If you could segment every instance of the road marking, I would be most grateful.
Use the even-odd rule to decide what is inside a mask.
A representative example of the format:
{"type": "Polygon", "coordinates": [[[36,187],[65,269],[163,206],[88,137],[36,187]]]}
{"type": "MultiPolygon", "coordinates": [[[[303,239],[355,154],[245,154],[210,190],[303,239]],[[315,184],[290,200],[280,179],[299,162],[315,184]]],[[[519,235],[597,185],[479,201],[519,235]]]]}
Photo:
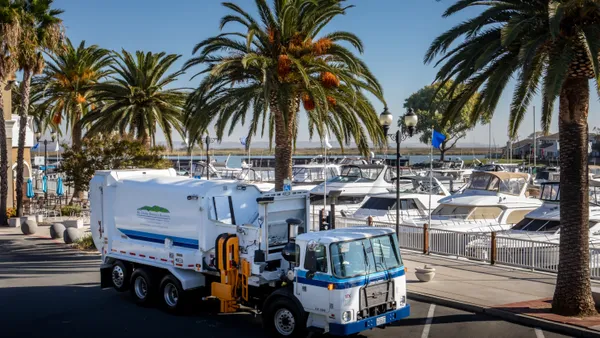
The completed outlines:
{"type": "Polygon", "coordinates": [[[539,328],[535,328],[534,330],[537,338],[545,338],[545,337],[542,330],[539,328]]]}
{"type": "Polygon", "coordinates": [[[432,322],[435,309],[435,304],[431,304],[429,309],[426,321],[422,334],[421,338],[428,338],[431,325],[432,322]]]}

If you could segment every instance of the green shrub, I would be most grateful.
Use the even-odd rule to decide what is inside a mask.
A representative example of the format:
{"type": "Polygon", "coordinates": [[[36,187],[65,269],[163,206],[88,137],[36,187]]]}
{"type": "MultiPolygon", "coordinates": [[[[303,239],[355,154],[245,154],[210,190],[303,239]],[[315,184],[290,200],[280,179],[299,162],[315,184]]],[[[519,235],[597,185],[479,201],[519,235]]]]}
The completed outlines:
{"type": "Polygon", "coordinates": [[[82,211],[81,207],[79,206],[65,206],[61,208],[61,216],[80,216],[82,211]]]}
{"type": "Polygon", "coordinates": [[[76,241],[73,245],[74,247],[80,250],[88,251],[92,250],[96,250],[96,248],[91,234],[88,234],[81,238],[80,240],[76,241]]]}

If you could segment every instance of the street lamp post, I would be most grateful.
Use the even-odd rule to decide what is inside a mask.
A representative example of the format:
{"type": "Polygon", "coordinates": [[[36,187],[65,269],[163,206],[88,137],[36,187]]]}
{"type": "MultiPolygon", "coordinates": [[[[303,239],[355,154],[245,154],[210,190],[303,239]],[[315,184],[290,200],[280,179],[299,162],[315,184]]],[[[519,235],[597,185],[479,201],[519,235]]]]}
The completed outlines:
{"type": "Polygon", "coordinates": [[[210,153],[209,155],[210,144],[218,141],[218,139],[216,138],[211,138],[208,134],[205,139],[206,147],[206,153],[207,151],[206,158],[206,162],[207,180],[210,180],[210,153]]]}
{"type": "Polygon", "coordinates": [[[400,220],[400,192],[399,188],[400,174],[400,151],[401,141],[413,136],[414,131],[418,121],[417,115],[409,108],[407,112],[403,117],[403,125],[397,130],[395,134],[388,134],[389,129],[393,121],[393,116],[386,106],[384,110],[380,115],[379,118],[384,134],[392,140],[396,142],[396,180],[395,184],[396,192],[396,232],[399,240],[400,220]]]}
{"type": "MultiPolygon", "coordinates": [[[[44,146],[44,176],[48,177],[47,176],[47,173],[48,169],[47,160],[48,156],[47,149],[48,140],[44,138],[43,142],[44,146]]],[[[44,194],[45,204],[47,208],[48,202],[48,191],[47,186],[44,194]]],[[[53,130],[51,130],[51,142],[54,142],[56,138],[56,134],[58,134],[53,130]]],[[[42,133],[38,131],[35,134],[38,144],[40,141],[42,133]]]]}

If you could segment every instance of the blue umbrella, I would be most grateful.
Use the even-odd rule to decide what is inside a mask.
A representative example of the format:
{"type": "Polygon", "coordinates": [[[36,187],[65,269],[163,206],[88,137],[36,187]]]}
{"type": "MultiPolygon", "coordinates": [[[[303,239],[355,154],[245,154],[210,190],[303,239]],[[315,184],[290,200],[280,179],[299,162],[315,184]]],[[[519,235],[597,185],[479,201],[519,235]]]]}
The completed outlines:
{"type": "Polygon", "coordinates": [[[47,176],[44,175],[42,181],[43,181],[42,184],[42,190],[45,194],[46,193],[48,189],[47,184],[47,176]]]}
{"type": "Polygon", "coordinates": [[[33,198],[35,195],[33,187],[33,183],[31,179],[32,178],[28,178],[27,185],[27,190],[26,194],[27,198],[33,198]]]}
{"type": "Polygon", "coordinates": [[[62,196],[64,193],[63,182],[61,177],[58,177],[57,182],[56,193],[58,196],[62,196]]]}

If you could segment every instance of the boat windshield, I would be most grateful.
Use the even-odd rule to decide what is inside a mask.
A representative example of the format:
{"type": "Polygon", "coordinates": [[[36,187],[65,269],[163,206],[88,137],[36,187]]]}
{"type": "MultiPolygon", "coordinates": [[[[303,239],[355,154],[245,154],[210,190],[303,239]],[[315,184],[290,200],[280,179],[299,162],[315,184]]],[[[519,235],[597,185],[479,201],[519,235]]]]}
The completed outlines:
{"type": "Polygon", "coordinates": [[[325,168],[321,167],[295,167],[292,172],[293,182],[322,182],[330,179],[337,176],[332,167],[325,168]],[[326,172],[326,177],[324,176],[326,172]]]}
{"type": "MultiPolygon", "coordinates": [[[[359,209],[378,210],[391,210],[396,208],[395,198],[374,197],[370,197],[359,209]]],[[[418,206],[415,203],[413,199],[401,199],[401,210],[414,210],[412,209],[418,210],[418,206]]]]}
{"type": "Polygon", "coordinates": [[[264,169],[244,168],[241,172],[238,177],[239,180],[248,181],[269,182],[273,182],[275,179],[275,173],[274,169],[264,169]]]}
{"type": "Polygon", "coordinates": [[[332,182],[340,182],[344,183],[349,182],[370,182],[375,181],[382,171],[383,171],[384,167],[369,167],[349,166],[345,166],[342,170],[341,175],[334,178],[329,181],[332,182]]]}
{"type": "Polygon", "coordinates": [[[528,218],[525,218],[515,225],[511,230],[529,231],[540,232],[556,232],[560,227],[560,221],[545,220],[528,218]]]}
{"type": "Polygon", "coordinates": [[[559,183],[553,183],[551,184],[542,184],[540,199],[544,201],[552,201],[557,202],[560,200],[559,187],[559,183]]]}
{"type": "Polygon", "coordinates": [[[349,278],[387,270],[398,267],[402,265],[402,260],[398,248],[397,240],[395,235],[391,234],[371,238],[344,242],[332,243],[330,247],[331,256],[334,276],[341,278],[349,278]]]}
{"type": "Polygon", "coordinates": [[[535,179],[538,180],[548,180],[550,177],[550,172],[546,171],[537,171],[535,179]]]}

